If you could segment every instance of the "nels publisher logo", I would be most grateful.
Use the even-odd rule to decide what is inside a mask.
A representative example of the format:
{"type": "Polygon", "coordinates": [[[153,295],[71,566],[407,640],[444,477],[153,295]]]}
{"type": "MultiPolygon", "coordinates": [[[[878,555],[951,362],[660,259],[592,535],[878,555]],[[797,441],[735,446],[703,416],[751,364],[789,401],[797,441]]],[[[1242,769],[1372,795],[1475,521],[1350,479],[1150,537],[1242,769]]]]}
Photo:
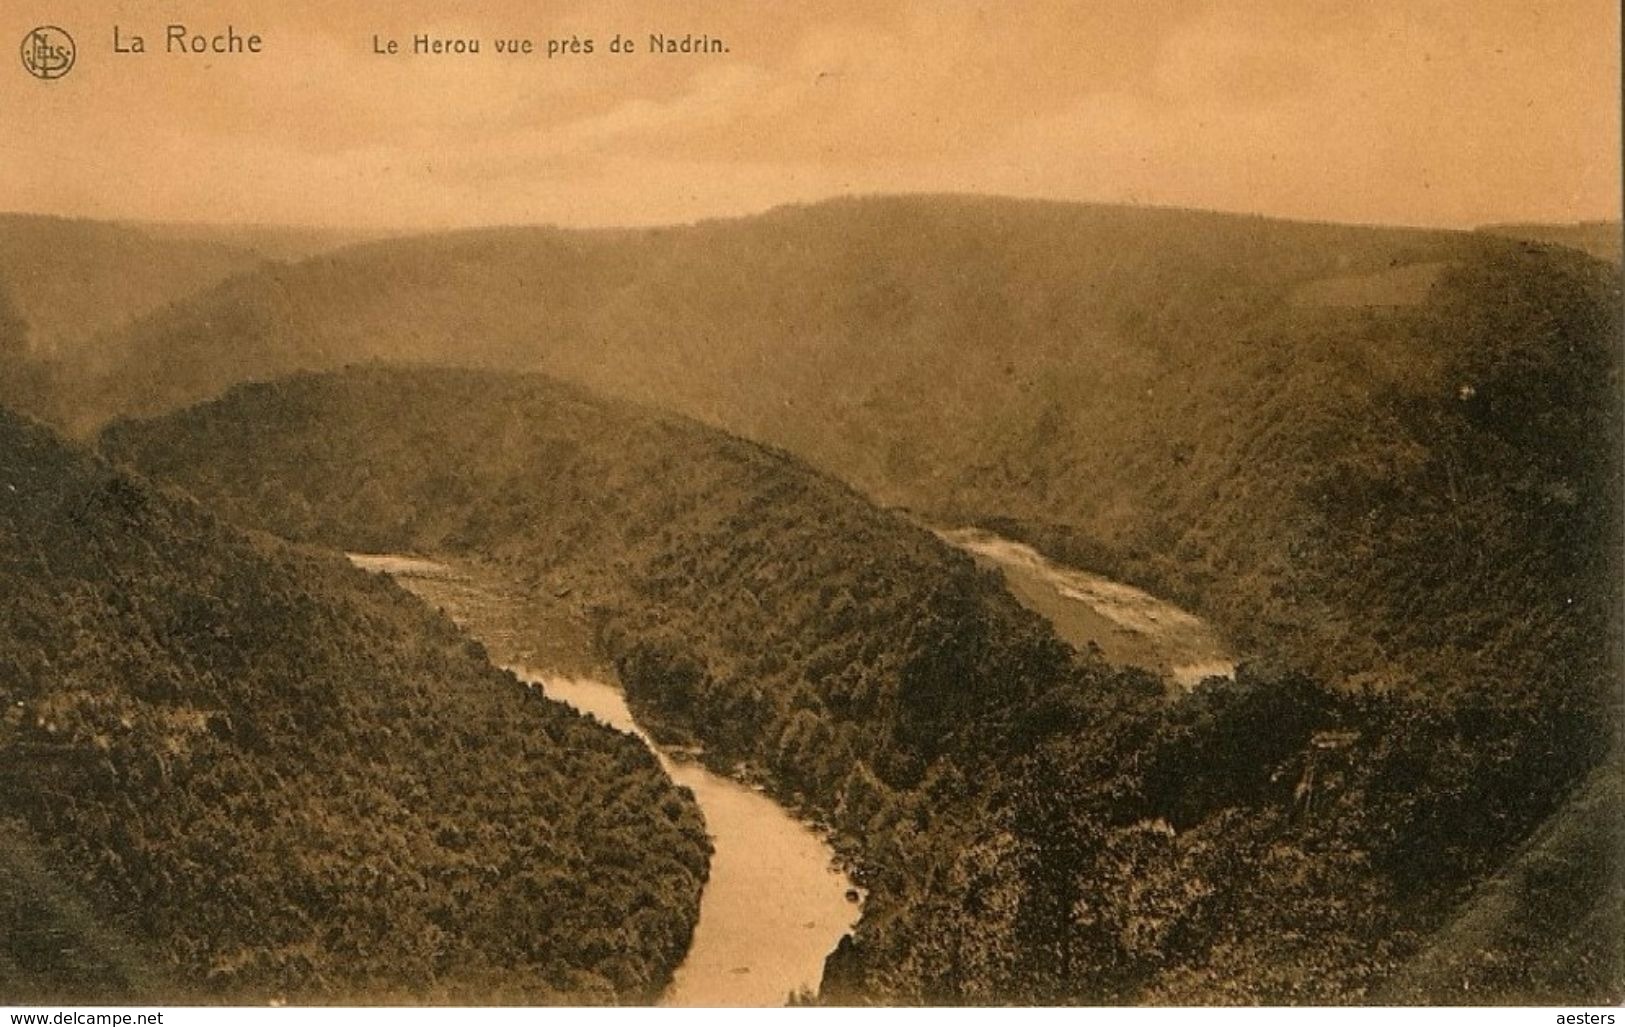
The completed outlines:
{"type": "Polygon", "coordinates": [[[29,32],[24,38],[21,45],[21,57],[24,68],[31,74],[42,80],[53,80],[63,77],[74,66],[77,51],[72,37],[64,30],[55,26],[40,26],[29,32]]]}

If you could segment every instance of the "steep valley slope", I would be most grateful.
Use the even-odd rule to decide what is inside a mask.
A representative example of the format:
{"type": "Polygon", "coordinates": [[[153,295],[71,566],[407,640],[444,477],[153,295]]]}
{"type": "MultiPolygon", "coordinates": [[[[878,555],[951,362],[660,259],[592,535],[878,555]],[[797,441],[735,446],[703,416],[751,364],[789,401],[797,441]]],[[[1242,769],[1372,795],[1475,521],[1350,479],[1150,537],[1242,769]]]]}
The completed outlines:
{"type": "Polygon", "coordinates": [[[406,592],[337,558],[232,529],[190,501],[110,466],[37,424],[0,408],[0,1001],[13,1002],[603,1002],[652,1000],[686,950],[707,868],[708,844],[692,798],[672,785],[643,746],[547,700],[491,666],[477,646],[406,592]]]}
{"type": "Polygon", "coordinates": [[[234,382],[373,359],[537,370],[681,413],[791,451],[887,504],[909,505],[940,524],[986,523],[1072,563],[1152,589],[1209,617],[1240,647],[1265,649],[1327,680],[1438,690],[1556,676],[1591,689],[1617,638],[1620,411],[1618,269],[1571,250],[1493,235],[1296,223],[1221,214],[960,197],[848,199],[678,228],[587,232],[537,229],[470,231],[363,245],[230,280],[196,299],[142,318],[114,346],[125,362],[79,389],[81,425],[118,413],[156,413],[215,395],[234,382]]]}
{"type": "MultiPolygon", "coordinates": [[[[1157,680],[1072,651],[986,572],[923,528],[780,451],[539,376],[436,369],[363,368],[233,388],[221,399],[153,420],[115,422],[100,437],[106,455],[190,492],[231,521],[325,548],[450,556],[542,605],[565,603],[589,625],[643,722],[672,742],[699,743],[713,766],[753,776],[827,827],[869,892],[863,922],[827,966],[826,1001],[1359,1002],[1402,989],[1409,999],[1450,999],[1443,976],[1410,969],[1427,944],[1571,794],[1587,825],[1616,813],[1583,783],[1609,750],[1614,721],[1605,639],[1518,655],[1541,673],[1481,681],[1445,677],[1434,687],[1359,688],[1305,674],[1300,661],[1253,661],[1235,677],[1170,699],[1157,680]]],[[[1574,561],[1565,584],[1602,581],[1603,594],[1572,593],[1597,618],[1611,584],[1589,565],[1603,534],[1575,513],[1537,562],[1555,555],[1574,561]]],[[[1502,631],[1500,606],[1479,609],[1447,589],[1433,629],[1502,631]]],[[[1578,946],[1572,958],[1605,966],[1573,990],[1573,1002],[1619,995],[1618,952],[1578,946]]],[[[1612,502],[1614,482],[1588,480],[1583,450],[1570,488],[1601,490],[1559,511],[1612,502]]],[[[1473,488],[1474,474],[1503,474],[1505,449],[1434,484],[1473,488]]],[[[1547,465],[1521,465],[1527,488],[1554,487],[1547,465]]],[[[1570,896],[1574,880],[1558,872],[1534,883],[1570,896]]],[[[1584,404],[1571,415],[1592,426],[1607,415],[1584,404]]],[[[1443,430],[1496,436],[1469,418],[1443,430]]],[[[1541,406],[1543,428],[1578,431],[1541,406]]],[[[1430,425],[1456,406],[1415,412],[1430,425]]],[[[1394,540],[1362,519],[1377,548],[1394,540]]]]}

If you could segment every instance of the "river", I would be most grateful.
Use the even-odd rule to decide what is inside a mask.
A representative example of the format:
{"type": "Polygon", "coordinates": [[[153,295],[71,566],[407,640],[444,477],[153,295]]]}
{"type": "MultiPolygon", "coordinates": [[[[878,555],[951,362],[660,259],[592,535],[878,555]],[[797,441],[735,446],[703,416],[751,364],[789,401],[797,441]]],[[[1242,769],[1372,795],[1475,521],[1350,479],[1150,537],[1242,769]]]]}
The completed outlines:
{"type": "MultiPolygon", "coordinates": [[[[507,669],[544,690],[544,694],[646,742],[671,778],[692,791],[715,847],[691,947],[660,1003],[667,1006],[780,1006],[796,991],[818,989],[825,958],[855,925],[861,912],[853,884],[835,866],[834,853],[818,834],[764,794],[688,760],[675,759],[655,745],[636,723],[619,688],[602,681],[513,666],[507,669]]],[[[469,614],[491,599],[467,574],[442,562],[387,554],[349,554],[359,567],[391,574],[400,583],[445,611],[478,638],[481,618],[469,614]]]]}
{"type": "Polygon", "coordinates": [[[691,761],[674,761],[651,742],[637,726],[619,689],[596,680],[547,677],[522,668],[510,668],[523,679],[539,682],[545,694],[617,728],[639,735],[655,751],[672,780],[690,789],[704,814],[715,848],[691,948],[660,1004],[671,1006],[777,1006],[798,989],[817,990],[826,956],[856,923],[860,907],[846,897],[853,885],[833,866],[833,854],[820,837],[765,795],[691,761]]]}
{"type": "Polygon", "coordinates": [[[1094,643],[1106,660],[1119,665],[1144,667],[1188,691],[1210,677],[1230,678],[1235,675],[1235,659],[1216,630],[1198,616],[1144,591],[1089,571],[1057,564],[1031,547],[977,527],[937,531],[941,538],[972,555],[980,564],[1000,570],[1016,600],[1049,620],[1060,637],[1080,650],[1094,643]]]}

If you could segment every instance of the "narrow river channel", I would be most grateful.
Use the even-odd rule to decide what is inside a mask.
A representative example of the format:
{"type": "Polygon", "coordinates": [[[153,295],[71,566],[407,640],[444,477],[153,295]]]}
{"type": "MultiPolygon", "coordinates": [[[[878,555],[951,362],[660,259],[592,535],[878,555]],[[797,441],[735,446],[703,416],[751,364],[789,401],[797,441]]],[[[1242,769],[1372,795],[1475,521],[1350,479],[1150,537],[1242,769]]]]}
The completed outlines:
{"type": "Polygon", "coordinates": [[[820,837],[763,794],[690,761],[679,762],[662,753],[638,728],[619,689],[599,681],[540,676],[523,668],[510,668],[523,679],[538,682],[546,695],[646,740],[674,781],[691,789],[706,819],[715,849],[693,942],[661,1004],[671,1006],[777,1006],[798,989],[817,990],[825,957],[856,922],[860,908],[846,897],[852,884],[833,866],[833,854],[820,837]]]}
{"type": "MultiPolygon", "coordinates": [[[[508,670],[541,688],[544,694],[614,728],[634,734],[649,745],[670,777],[693,792],[713,841],[714,852],[691,947],[660,1004],[670,1006],[781,1006],[796,991],[817,989],[826,957],[854,926],[861,912],[853,885],[835,866],[833,852],[818,834],[764,794],[688,760],[675,759],[655,745],[637,725],[619,688],[601,681],[563,676],[515,665],[508,670]]],[[[450,565],[414,557],[350,553],[350,560],[364,569],[387,572],[403,585],[446,611],[476,638],[480,637],[478,618],[467,616],[472,604],[454,600],[477,586],[450,565]]]]}

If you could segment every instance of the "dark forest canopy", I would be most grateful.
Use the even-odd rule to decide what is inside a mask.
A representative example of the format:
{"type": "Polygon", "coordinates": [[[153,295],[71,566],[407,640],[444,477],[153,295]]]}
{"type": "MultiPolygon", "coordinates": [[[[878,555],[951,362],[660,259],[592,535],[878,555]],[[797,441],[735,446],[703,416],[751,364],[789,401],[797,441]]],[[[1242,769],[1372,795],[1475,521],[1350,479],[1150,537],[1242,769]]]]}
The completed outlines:
{"type": "Polygon", "coordinates": [[[652,1000],[688,947],[710,851],[693,797],[673,786],[641,743],[581,717],[493,668],[476,645],[401,589],[330,554],[303,551],[228,527],[190,502],[113,468],[37,426],[0,409],[0,960],[0,994],[13,1001],[256,1001],[599,1002],[652,1000]]]}
{"type": "MultiPolygon", "coordinates": [[[[640,715],[671,740],[698,741],[721,767],[743,764],[828,825],[871,893],[862,925],[830,963],[827,999],[911,1001],[1366,1001],[1390,988],[1438,1000],[1409,962],[1607,755],[1614,724],[1604,642],[1594,637],[1574,650],[1519,647],[1527,612],[1485,587],[1440,590],[1416,631],[1511,631],[1503,645],[1526,671],[1492,679],[1452,673],[1381,691],[1255,662],[1237,677],[1169,702],[1157,682],[1071,652],[988,575],[925,531],[779,451],[536,376],[376,368],[234,388],[225,398],[157,421],[116,423],[101,439],[107,453],[190,491],[232,519],[308,543],[458,556],[524,592],[577,596],[640,715]]],[[[1574,987],[1600,997],[1618,992],[1618,949],[1574,948],[1574,987]]],[[[1515,958],[1522,943],[1504,918],[1476,933],[1467,961],[1515,958]]],[[[1570,831],[1594,852],[1613,838],[1605,805],[1581,800],[1570,831]]],[[[1601,536],[1576,534],[1529,559],[1567,558],[1584,581],[1601,536]]],[[[1479,972],[1488,997],[1552,995],[1535,979],[1479,972]]],[[[1372,546],[1444,544],[1385,535],[1367,524],[1372,546]]],[[[1364,564],[1398,588],[1402,560],[1364,564]]],[[[1464,465],[1457,488],[1502,470],[1464,465]]],[[[1482,540],[1516,556],[1524,543],[1486,533],[1482,540]]],[[[1536,883],[1563,892],[1577,881],[1559,874],[1536,883]]],[[[1416,530],[1456,530],[1448,520],[1415,522],[1416,530]]],[[[1445,430],[1492,432],[1495,418],[1445,430]]]]}

